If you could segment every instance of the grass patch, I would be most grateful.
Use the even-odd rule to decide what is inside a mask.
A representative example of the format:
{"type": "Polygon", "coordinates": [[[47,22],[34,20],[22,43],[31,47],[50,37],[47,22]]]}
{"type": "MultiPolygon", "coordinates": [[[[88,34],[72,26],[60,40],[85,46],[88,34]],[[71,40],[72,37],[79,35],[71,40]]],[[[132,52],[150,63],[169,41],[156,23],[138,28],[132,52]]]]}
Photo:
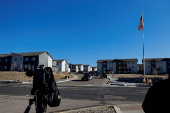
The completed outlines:
{"type": "MultiPolygon", "coordinates": [[[[0,80],[13,80],[18,81],[16,80],[21,81],[33,81],[33,77],[28,77],[26,76],[26,72],[22,72],[12,71],[0,71],[0,80]]],[[[55,80],[60,80],[65,78],[65,76],[69,76],[70,78],[74,77],[68,73],[67,72],[63,73],[56,74],[56,72],[53,72],[53,73],[55,80]]]]}

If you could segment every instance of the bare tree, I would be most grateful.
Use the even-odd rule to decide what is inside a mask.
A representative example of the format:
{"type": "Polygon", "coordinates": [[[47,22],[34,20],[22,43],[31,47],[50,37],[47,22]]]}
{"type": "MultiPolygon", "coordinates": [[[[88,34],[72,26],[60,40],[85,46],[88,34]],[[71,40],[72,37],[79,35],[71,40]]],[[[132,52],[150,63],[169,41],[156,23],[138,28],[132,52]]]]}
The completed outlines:
{"type": "Polygon", "coordinates": [[[14,72],[17,66],[17,62],[15,60],[13,66],[14,70],[14,72]]]}
{"type": "Polygon", "coordinates": [[[10,69],[12,72],[13,68],[13,64],[11,64],[10,69]]]}

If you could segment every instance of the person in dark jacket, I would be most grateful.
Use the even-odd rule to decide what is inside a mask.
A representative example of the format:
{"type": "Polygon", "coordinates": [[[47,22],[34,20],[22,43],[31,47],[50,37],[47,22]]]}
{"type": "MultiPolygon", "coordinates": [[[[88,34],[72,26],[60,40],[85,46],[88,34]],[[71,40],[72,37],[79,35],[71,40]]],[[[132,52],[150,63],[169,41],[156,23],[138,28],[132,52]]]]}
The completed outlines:
{"type": "Polygon", "coordinates": [[[165,80],[159,81],[154,84],[149,89],[144,100],[142,105],[143,109],[144,112],[147,113],[170,113],[170,103],[169,105],[170,101],[170,75],[169,73],[169,78],[165,80]]]}

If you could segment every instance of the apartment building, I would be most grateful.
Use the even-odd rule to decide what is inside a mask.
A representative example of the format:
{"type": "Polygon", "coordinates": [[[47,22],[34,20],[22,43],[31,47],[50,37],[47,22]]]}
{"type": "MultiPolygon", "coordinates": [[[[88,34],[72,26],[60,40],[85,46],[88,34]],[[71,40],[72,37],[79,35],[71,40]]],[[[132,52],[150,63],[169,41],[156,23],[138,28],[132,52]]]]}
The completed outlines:
{"type": "Polygon", "coordinates": [[[102,72],[104,69],[106,73],[112,73],[112,72],[120,74],[121,73],[138,73],[138,69],[137,65],[138,59],[108,59],[106,60],[98,60],[97,63],[97,71],[98,73],[102,73],[102,72]]]}
{"type": "Polygon", "coordinates": [[[92,71],[95,72],[93,71],[97,71],[97,67],[92,67],[92,71]]]}
{"type": "Polygon", "coordinates": [[[69,64],[68,63],[65,59],[60,59],[62,60],[56,60],[57,64],[58,67],[60,72],[70,72],[69,64]]]}
{"type": "Polygon", "coordinates": [[[84,69],[82,64],[76,64],[74,65],[78,66],[78,72],[83,72],[84,69]]]}
{"type": "Polygon", "coordinates": [[[11,67],[11,64],[12,54],[0,54],[0,71],[9,71],[11,67]]]}
{"type": "Polygon", "coordinates": [[[92,71],[92,67],[89,65],[83,65],[84,69],[84,72],[88,72],[92,71]]]}
{"type": "Polygon", "coordinates": [[[35,70],[38,66],[39,65],[44,65],[46,67],[52,67],[52,59],[53,59],[50,54],[46,51],[42,52],[35,52],[19,53],[4,54],[0,54],[0,65],[1,69],[0,70],[4,70],[9,71],[9,70],[20,71],[25,71],[29,69],[30,68],[31,70],[35,70]]]}
{"type": "MultiPolygon", "coordinates": [[[[157,69],[158,73],[159,74],[163,74],[170,73],[170,58],[148,58],[146,59],[145,60],[145,72],[148,74],[152,74],[152,72],[154,68],[157,69]]],[[[143,63],[143,60],[142,61],[143,63]]]]}
{"type": "Polygon", "coordinates": [[[78,72],[79,71],[78,66],[79,65],[71,64],[70,62],[69,67],[71,72],[78,72]]]}

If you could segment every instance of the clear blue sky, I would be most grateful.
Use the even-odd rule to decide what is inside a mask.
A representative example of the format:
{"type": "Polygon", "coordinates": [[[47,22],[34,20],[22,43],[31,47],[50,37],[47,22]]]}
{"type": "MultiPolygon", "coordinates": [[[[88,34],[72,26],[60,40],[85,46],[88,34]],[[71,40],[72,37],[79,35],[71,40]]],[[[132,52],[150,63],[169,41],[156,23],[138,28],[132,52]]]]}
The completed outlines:
{"type": "Polygon", "coordinates": [[[89,64],[92,66],[97,66],[96,61],[100,59],[138,58],[138,63],[141,63],[143,55],[143,45],[142,32],[137,30],[141,14],[143,13],[145,41],[145,57],[149,58],[170,57],[170,51],[169,53],[170,43],[170,0],[99,0],[52,0],[48,1],[38,0],[0,0],[0,54],[14,52],[18,53],[23,52],[29,52],[48,51],[54,59],[66,59],[69,63],[78,64],[89,64]]]}

